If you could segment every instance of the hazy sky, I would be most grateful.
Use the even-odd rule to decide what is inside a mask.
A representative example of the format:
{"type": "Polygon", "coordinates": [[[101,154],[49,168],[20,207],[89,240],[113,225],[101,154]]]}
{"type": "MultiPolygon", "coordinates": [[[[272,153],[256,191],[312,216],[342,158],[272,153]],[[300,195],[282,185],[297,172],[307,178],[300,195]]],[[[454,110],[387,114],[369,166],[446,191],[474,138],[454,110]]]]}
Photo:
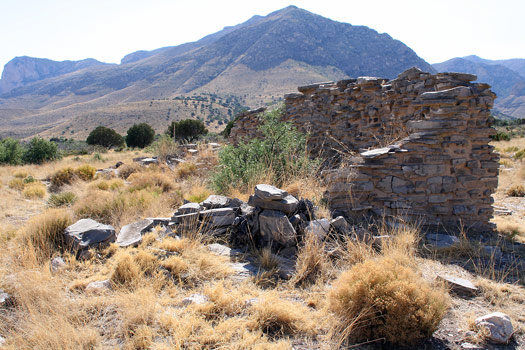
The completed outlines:
{"type": "Polygon", "coordinates": [[[365,25],[381,33],[385,32],[409,46],[421,57],[432,64],[454,57],[474,54],[488,59],[525,58],[525,25],[523,21],[525,10],[525,0],[358,0],[331,1],[327,0],[265,0],[261,1],[229,0],[204,1],[200,0],[0,0],[0,67],[16,56],[29,56],[47,58],[55,60],[76,60],[90,57],[105,62],[119,63],[124,55],[142,49],[149,50],[196,40],[206,35],[245,21],[255,14],[264,15],[292,4],[331,19],[356,25],[365,25]]]}

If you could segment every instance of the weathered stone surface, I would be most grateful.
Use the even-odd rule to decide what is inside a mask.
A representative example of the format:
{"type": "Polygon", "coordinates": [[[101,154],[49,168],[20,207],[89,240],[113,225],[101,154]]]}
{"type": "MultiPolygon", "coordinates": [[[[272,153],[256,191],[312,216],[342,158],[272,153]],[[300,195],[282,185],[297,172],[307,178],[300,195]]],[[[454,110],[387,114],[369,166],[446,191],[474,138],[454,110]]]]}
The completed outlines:
{"type": "Polygon", "coordinates": [[[120,231],[117,237],[116,243],[121,247],[126,247],[134,245],[138,245],[142,240],[142,235],[151,230],[154,226],[153,220],[146,219],[140,221],[123,226],[120,231]]]}
{"type": "Polygon", "coordinates": [[[188,227],[197,227],[199,224],[199,219],[200,215],[199,212],[193,212],[195,213],[191,213],[182,215],[175,215],[172,217],[172,221],[176,224],[182,225],[188,227]]]}
{"type": "Polygon", "coordinates": [[[5,307],[9,302],[10,298],[10,295],[2,290],[0,288],[0,305],[1,307],[5,307]]]}
{"type": "Polygon", "coordinates": [[[236,214],[235,210],[232,208],[219,208],[217,209],[213,209],[205,210],[200,212],[200,216],[206,228],[214,228],[227,226],[231,226],[235,220],[236,214]]]}
{"type": "Polygon", "coordinates": [[[229,206],[231,199],[225,196],[217,195],[210,195],[208,198],[201,203],[201,206],[207,209],[225,208],[229,206]]]}
{"type": "Polygon", "coordinates": [[[279,211],[271,210],[263,210],[259,216],[259,223],[261,236],[268,242],[274,242],[286,246],[291,246],[296,244],[296,233],[293,227],[289,221],[286,215],[279,211]]]}
{"type": "Polygon", "coordinates": [[[438,275],[438,279],[439,279],[445,283],[451,291],[459,295],[470,296],[476,295],[478,293],[478,289],[471,281],[464,279],[456,277],[445,275],[438,275]]]}
{"type": "Polygon", "coordinates": [[[115,233],[115,229],[110,225],[105,225],[97,222],[91,219],[82,219],[66,228],[65,233],[66,240],[75,250],[88,248],[111,243],[114,242],[116,238],[115,233]]]}
{"type": "Polygon", "coordinates": [[[513,332],[513,327],[509,316],[503,313],[499,312],[495,312],[490,314],[480,317],[475,320],[475,324],[478,329],[484,331],[483,335],[484,334],[488,335],[488,340],[494,343],[500,344],[504,344],[508,342],[512,336],[513,332]]]}
{"type": "Polygon", "coordinates": [[[329,232],[330,228],[330,221],[327,219],[317,219],[319,220],[314,220],[309,222],[305,229],[305,233],[307,234],[311,234],[315,235],[318,239],[322,240],[325,239],[329,232]]]}
{"type": "Polygon", "coordinates": [[[435,233],[430,233],[425,236],[425,238],[427,243],[431,245],[435,248],[438,249],[449,248],[455,245],[458,245],[460,242],[459,238],[450,235],[435,233]]]}
{"type": "Polygon", "coordinates": [[[343,216],[339,216],[330,221],[330,225],[341,234],[349,234],[351,230],[351,226],[350,225],[343,216]]]}
{"type": "Polygon", "coordinates": [[[51,260],[51,271],[54,273],[58,272],[58,271],[66,266],[66,264],[62,257],[56,257],[51,260]]]}
{"type": "Polygon", "coordinates": [[[270,200],[266,201],[257,196],[250,196],[249,198],[248,205],[264,209],[281,211],[287,214],[293,213],[297,208],[299,201],[294,197],[288,194],[286,197],[280,200],[270,200]]]}
{"type": "Polygon", "coordinates": [[[231,248],[221,244],[217,243],[212,243],[214,244],[209,244],[207,247],[210,251],[218,255],[232,258],[234,257],[238,257],[242,256],[242,252],[240,250],[236,249],[231,249],[231,248]]]}
{"type": "Polygon", "coordinates": [[[99,281],[95,281],[88,284],[85,289],[86,292],[98,294],[102,293],[111,289],[111,284],[110,280],[103,280],[99,281]]]}
{"type": "Polygon", "coordinates": [[[255,188],[255,196],[259,197],[261,199],[266,201],[269,200],[281,200],[287,197],[288,193],[285,191],[274,186],[266,184],[258,184],[255,188]]]}
{"type": "Polygon", "coordinates": [[[182,215],[194,213],[199,212],[201,209],[201,207],[199,203],[195,203],[192,202],[188,203],[187,203],[178,208],[177,213],[178,215],[182,215]]]}

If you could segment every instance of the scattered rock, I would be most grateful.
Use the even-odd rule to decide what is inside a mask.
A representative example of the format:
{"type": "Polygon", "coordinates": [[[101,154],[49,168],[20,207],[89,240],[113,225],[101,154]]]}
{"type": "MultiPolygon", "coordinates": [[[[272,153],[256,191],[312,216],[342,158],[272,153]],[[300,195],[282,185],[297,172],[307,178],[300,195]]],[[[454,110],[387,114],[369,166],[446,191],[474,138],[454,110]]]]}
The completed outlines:
{"type": "Polygon", "coordinates": [[[245,301],[245,305],[246,307],[250,307],[254,305],[259,303],[260,301],[260,299],[258,298],[251,298],[245,301]]]}
{"type": "Polygon", "coordinates": [[[435,249],[442,249],[451,247],[459,244],[460,242],[459,238],[450,235],[435,233],[430,233],[425,236],[425,238],[428,244],[432,245],[435,249]]]}
{"type": "Polygon", "coordinates": [[[0,290],[0,306],[3,307],[4,307],[10,304],[11,303],[11,299],[10,295],[2,290],[0,290]]]}
{"type": "Polygon", "coordinates": [[[183,215],[187,214],[196,213],[200,211],[201,209],[201,207],[199,203],[188,202],[180,207],[179,207],[176,213],[178,215],[183,215]]]}
{"type": "Polygon", "coordinates": [[[442,281],[447,285],[450,290],[456,294],[464,296],[472,296],[478,294],[478,289],[471,281],[461,278],[444,275],[438,275],[438,279],[442,281]]]}
{"type": "Polygon", "coordinates": [[[199,212],[195,212],[193,213],[186,214],[180,215],[175,215],[171,218],[175,225],[176,224],[183,225],[181,226],[192,228],[197,228],[199,225],[199,212]]]}
{"type": "Polygon", "coordinates": [[[248,205],[264,209],[281,211],[287,214],[291,214],[297,209],[298,201],[294,196],[288,195],[282,199],[278,200],[265,200],[255,195],[249,197],[248,205]]]}
{"type": "Polygon", "coordinates": [[[109,279],[106,280],[96,281],[90,283],[86,286],[85,291],[91,293],[95,293],[99,294],[111,289],[111,283],[109,279]]]}
{"type": "Polygon", "coordinates": [[[487,340],[499,344],[503,344],[508,342],[512,336],[513,332],[513,327],[509,316],[503,313],[499,312],[495,312],[481,317],[480,317],[475,320],[475,324],[478,329],[483,331],[487,336],[487,340]]]}
{"type": "Polygon", "coordinates": [[[105,225],[97,222],[91,219],[81,219],[74,224],[66,228],[65,233],[66,241],[73,249],[78,251],[93,247],[96,247],[114,242],[116,238],[115,233],[115,229],[110,225],[105,225]]]}
{"type": "Polygon", "coordinates": [[[188,297],[184,298],[181,302],[181,303],[183,306],[187,306],[191,304],[199,305],[207,303],[210,300],[205,295],[199,294],[193,294],[188,297]]]}
{"type": "Polygon", "coordinates": [[[249,262],[232,262],[234,263],[230,263],[230,267],[234,272],[235,276],[237,280],[244,280],[253,276],[257,275],[260,269],[259,267],[249,262]]]}
{"type": "Polygon", "coordinates": [[[319,220],[310,221],[308,225],[305,229],[305,233],[309,234],[307,233],[313,234],[320,240],[324,240],[328,234],[330,229],[330,221],[327,219],[317,219],[319,220]]]}
{"type": "Polygon", "coordinates": [[[330,221],[330,225],[339,233],[344,235],[348,234],[351,230],[351,226],[350,225],[343,216],[338,216],[330,221]]]}
{"type": "Polygon", "coordinates": [[[273,210],[263,210],[259,216],[260,233],[263,239],[267,242],[275,242],[284,246],[291,246],[295,245],[297,241],[296,236],[296,232],[285,214],[279,211],[273,210]]]}
{"type": "Polygon", "coordinates": [[[1,335],[0,337],[0,346],[3,346],[4,345],[6,340],[1,335]]]}
{"type": "Polygon", "coordinates": [[[206,200],[201,203],[200,202],[201,206],[207,209],[228,208],[228,207],[233,208],[237,208],[241,206],[243,202],[238,199],[234,198],[234,199],[224,196],[218,195],[210,195],[206,200]]]}
{"type": "Polygon", "coordinates": [[[289,193],[285,191],[274,186],[265,184],[258,184],[255,188],[255,196],[256,196],[265,201],[268,201],[281,200],[287,197],[289,193]]]}
{"type": "Polygon", "coordinates": [[[146,219],[140,221],[123,226],[120,231],[117,237],[116,243],[121,247],[125,247],[138,245],[142,240],[142,235],[151,230],[154,226],[153,220],[146,219]]]}
{"type": "Polygon", "coordinates": [[[215,243],[211,244],[210,243],[207,247],[210,251],[218,255],[228,257],[238,257],[242,256],[243,253],[239,250],[235,249],[231,249],[231,248],[221,244],[215,243]]]}
{"type": "Polygon", "coordinates": [[[66,264],[62,257],[56,257],[51,260],[51,271],[54,273],[58,272],[61,269],[66,266],[66,264]]]}

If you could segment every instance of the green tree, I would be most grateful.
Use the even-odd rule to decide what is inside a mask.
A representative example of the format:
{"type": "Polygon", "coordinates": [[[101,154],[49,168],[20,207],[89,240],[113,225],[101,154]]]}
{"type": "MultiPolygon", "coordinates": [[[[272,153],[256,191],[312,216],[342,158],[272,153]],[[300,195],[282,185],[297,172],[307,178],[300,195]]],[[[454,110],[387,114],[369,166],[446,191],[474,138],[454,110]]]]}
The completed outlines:
{"type": "Polygon", "coordinates": [[[91,145],[100,145],[107,148],[116,147],[120,147],[124,146],[124,138],[113,129],[102,126],[98,126],[98,127],[91,131],[87,139],[87,143],[91,145]]]}
{"type": "Polygon", "coordinates": [[[45,140],[40,137],[36,137],[31,140],[25,153],[23,158],[25,162],[29,163],[40,164],[46,161],[54,160],[60,157],[56,143],[49,141],[45,140]]]}
{"type": "Polygon", "coordinates": [[[202,135],[207,135],[208,131],[204,124],[201,120],[190,119],[186,119],[178,122],[172,122],[166,131],[165,134],[178,140],[184,140],[191,141],[196,139],[202,135]]]}
{"type": "Polygon", "coordinates": [[[154,139],[155,133],[152,127],[146,123],[142,123],[138,124],[134,124],[131,128],[128,129],[126,139],[126,143],[128,147],[137,147],[144,148],[152,143],[154,139]]]}
{"type": "Polygon", "coordinates": [[[23,158],[24,150],[19,141],[11,138],[6,138],[0,142],[0,163],[3,164],[17,165],[23,163],[23,158]]]}

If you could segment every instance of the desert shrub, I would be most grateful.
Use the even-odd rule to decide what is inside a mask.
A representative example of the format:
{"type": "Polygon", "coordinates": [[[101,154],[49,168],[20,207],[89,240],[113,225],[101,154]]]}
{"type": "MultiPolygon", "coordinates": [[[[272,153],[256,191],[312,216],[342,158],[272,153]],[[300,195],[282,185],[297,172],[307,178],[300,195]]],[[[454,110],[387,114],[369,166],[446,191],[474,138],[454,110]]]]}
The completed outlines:
{"type": "Polygon", "coordinates": [[[86,181],[90,181],[94,179],[95,178],[96,170],[97,169],[90,165],[85,165],[79,166],[79,167],[75,169],[75,173],[81,180],[86,181]]]}
{"type": "Polygon", "coordinates": [[[427,283],[410,267],[401,263],[396,259],[387,256],[376,259],[371,259],[353,266],[350,270],[343,273],[335,282],[329,294],[329,307],[341,320],[340,332],[345,339],[353,341],[364,341],[378,339],[384,339],[388,342],[401,345],[413,345],[423,339],[431,336],[438,326],[448,307],[448,299],[442,288],[435,288],[427,283]]]}
{"type": "Polygon", "coordinates": [[[67,167],[57,171],[53,174],[51,175],[50,179],[51,185],[57,188],[67,184],[71,184],[76,178],[76,173],[73,168],[69,167],[67,167]]]}
{"type": "Polygon", "coordinates": [[[35,251],[34,252],[38,262],[46,262],[57,250],[62,251],[66,246],[64,231],[73,222],[70,214],[63,210],[49,209],[30,220],[19,237],[23,246],[35,251]]]}
{"type": "Polygon", "coordinates": [[[24,171],[19,171],[15,172],[13,176],[16,178],[19,178],[24,179],[29,176],[30,176],[28,172],[24,171]]]}
{"type": "Polygon", "coordinates": [[[182,140],[191,141],[196,139],[202,135],[207,135],[208,131],[204,124],[201,120],[187,119],[177,122],[172,122],[169,126],[165,133],[167,136],[172,137],[177,140],[182,140]]]}
{"type": "Polygon", "coordinates": [[[306,151],[306,136],[297,131],[288,123],[280,122],[281,108],[264,114],[262,123],[260,127],[263,137],[241,143],[237,146],[230,145],[223,147],[219,154],[219,168],[212,176],[212,184],[215,190],[222,193],[227,192],[230,187],[240,187],[245,188],[252,184],[263,176],[277,186],[282,185],[283,181],[293,176],[315,172],[320,163],[310,160],[306,151]]]}
{"type": "Polygon", "coordinates": [[[63,193],[53,194],[51,195],[48,200],[48,205],[52,207],[56,207],[69,206],[73,204],[76,200],[76,196],[74,193],[70,192],[61,192],[63,193]]]}
{"type": "Polygon", "coordinates": [[[0,141],[0,164],[6,164],[15,165],[22,164],[23,162],[24,149],[21,145],[19,141],[11,138],[7,138],[0,141]]]}
{"type": "Polygon", "coordinates": [[[196,186],[192,188],[191,192],[186,195],[185,197],[188,201],[193,202],[199,203],[205,200],[210,195],[212,194],[210,192],[206,187],[202,186],[196,186]]]}
{"type": "Polygon", "coordinates": [[[54,160],[60,158],[57,146],[55,142],[48,141],[43,139],[44,138],[36,137],[31,140],[25,153],[24,154],[24,161],[28,163],[39,164],[48,161],[54,160]]]}
{"type": "Polygon", "coordinates": [[[98,145],[109,148],[114,147],[123,147],[125,143],[124,138],[113,129],[102,126],[98,126],[98,127],[91,131],[86,141],[89,145],[98,145]]]}
{"type": "Polygon", "coordinates": [[[140,171],[141,170],[139,165],[135,164],[130,165],[124,164],[125,165],[121,165],[118,169],[118,176],[123,179],[125,180],[132,174],[140,171]]]}
{"type": "Polygon", "coordinates": [[[126,139],[126,143],[128,147],[136,147],[143,148],[149,145],[153,142],[155,133],[151,126],[145,123],[138,124],[134,124],[131,128],[128,129],[126,139]]]}
{"type": "Polygon", "coordinates": [[[46,190],[46,186],[43,184],[39,182],[35,182],[27,185],[25,187],[22,193],[22,195],[26,198],[32,199],[39,198],[44,198],[47,192],[46,190]]]}
{"type": "Polygon", "coordinates": [[[166,135],[162,135],[158,140],[153,143],[150,147],[153,153],[162,159],[166,159],[166,157],[172,155],[176,154],[178,150],[178,146],[176,142],[170,137],[166,135]]]}
{"type": "Polygon", "coordinates": [[[128,177],[128,181],[131,182],[131,190],[152,189],[157,188],[164,192],[170,192],[173,188],[173,183],[169,177],[163,174],[159,173],[147,172],[142,173],[137,173],[133,174],[128,177]]]}
{"type": "Polygon", "coordinates": [[[96,189],[104,191],[108,191],[109,189],[109,182],[105,180],[100,180],[95,182],[90,185],[90,188],[96,189]]]}
{"type": "Polygon", "coordinates": [[[525,149],[523,149],[518,151],[514,154],[514,158],[518,160],[520,160],[524,158],[525,156],[525,149]]]}
{"type": "Polygon", "coordinates": [[[509,134],[505,132],[501,131],[498,131],[497,133],[491,136],[492,140],[497,141],[510,141],[511,138],[509,134]]]}
{"type": "Polygon", "coordinates": [[[16,190],[21,191],[24,189],[25,185],[24,180],[19,178],[14,178],[8,182],[8,187],[16,190]]]}
{"type": "Polygon", "coordinates": [[[197,170],[197,166],[194,163],[190,162],[182,162],[184,163],[179,163],[175,169],[175,173],[176,173],[178,178],[183,179],[195,174],[197,170]]]}
{"type": "Polygon", "coordinates": [[[29,175],[30,176],[25,177],[23,180],[25,184],[28,184],[37,182],[37,181],[33,176],[29,175]]]}
{"type": "Polygon", "coordinates": [[[513,185],[513,186],[509,188],[506,192],[507,196],[514,197],[525,197],[525,187],[522,185],[513,185]]]}
{"type": "Polygon", "coordinates": [[[122,253],[117,259],[117,263],[110,278],[111,283],[116,286],[120,287],[124,287],[131,288],[135,287],[139,279],[140,275],[140,268],[129,253],[122,253]]]}
{"type": "Polygon", "coordinates": [[[292,278],[291,283],[296,286],[306,286],[318,282],[322,282],[326,281],[330,267],[330,261],[323,242],[316,236],[310,233],[306,235],[303,241],[304,244],[300,247],[297,255],[296,270],[292,278]]]}

